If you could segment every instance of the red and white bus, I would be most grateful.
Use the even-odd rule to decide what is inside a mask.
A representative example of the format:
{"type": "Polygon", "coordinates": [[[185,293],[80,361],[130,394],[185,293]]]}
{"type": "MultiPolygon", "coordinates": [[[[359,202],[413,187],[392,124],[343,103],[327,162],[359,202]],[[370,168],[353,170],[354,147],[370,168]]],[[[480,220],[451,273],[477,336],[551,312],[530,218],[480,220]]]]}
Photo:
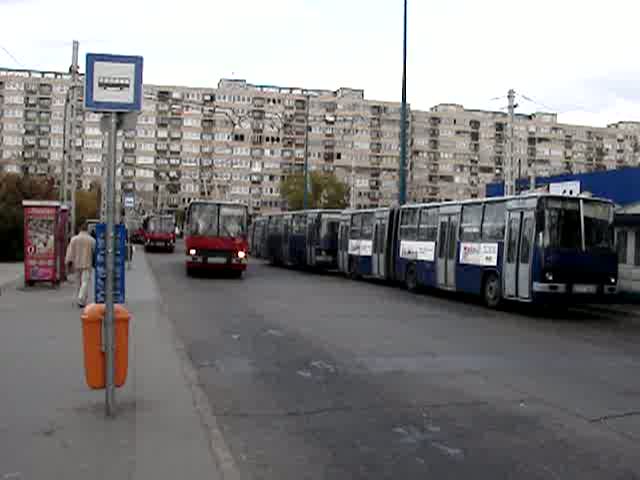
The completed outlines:
{"type": "Polygon", "coordinates": [[[144,240],[145,250],[147,251],[155,247],[159,247],[172,252],[174,251],[176,237],[175,234],[175,218],[171,215],[152,215],[145,218],[143,222],[144,240]]]}
{"type": "Polygon", "coordinates": [[[195,270],[211,270],[226,271],[240,278],[247,267],[248,246],[247,235],[248,209],[246,205],[232,202],[201,200],[197,200],[190,203],[187,209],[184,227],[184,231],[187,275],[191,275],[195,270]]]}

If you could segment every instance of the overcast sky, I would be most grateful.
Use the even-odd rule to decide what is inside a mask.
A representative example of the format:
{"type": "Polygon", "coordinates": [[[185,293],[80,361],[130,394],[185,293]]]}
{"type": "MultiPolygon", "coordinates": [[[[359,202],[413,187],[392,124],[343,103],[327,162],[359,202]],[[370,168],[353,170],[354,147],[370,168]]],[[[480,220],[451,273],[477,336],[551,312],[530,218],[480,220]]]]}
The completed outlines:
{"type": "MultiPolygon", "coordinates": [[[[65,71],[70,63],[72,39],[80,40],[82,71],[85,52],[144,55],[144,80],[148,83],[215,87],[220,77],[242,78],[252,83],[334,89],[341,87],[363,88],[368,99],[401,100],[402,0],[182,0],[178,1],[106,0],[0,0],[0,66],[65,71]]],[[[413,108],[425,109],[442,102],[460,103],[469,108],[500,109],[507,105],[506,92],[510,87],[537,103],[518,98],[520,112],[550,110],[559,112],[563,122],[602,126],[619,120],[640,120],[640,58],[638,26],[640,2],[633,0],[590,1],[586,0],[409,0],[408,99],[413,108]]]]}

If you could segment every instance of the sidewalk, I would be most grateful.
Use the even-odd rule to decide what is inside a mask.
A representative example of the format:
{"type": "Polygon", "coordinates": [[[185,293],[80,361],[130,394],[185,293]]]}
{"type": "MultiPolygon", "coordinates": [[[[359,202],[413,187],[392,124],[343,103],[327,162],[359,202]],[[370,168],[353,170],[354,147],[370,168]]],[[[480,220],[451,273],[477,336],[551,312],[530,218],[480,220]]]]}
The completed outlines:
{"type": "Polygon", "coordinates": [[[138,253],[132,269],[127,272],[127,307],[132,315],[128,384],[116,392],[118,411],[115,420],[104,417],[104,391],[91,391],[85,386],[81,337],[80,310],[71,304],[75,285],[66,282],[58,291],[45,286],[26,289],[9,287],[0,298],[0,479],[63,479],[67,480],[112,479],[221,479],[210,446],[209,430],[204,428],[196,408],[197,398],[185,376],[186,367],[175,347],[172,326],[163,312],[155,283],[143,254],[138,253]]]}
{"type": "Polygon", "coordinates": [[[12,263],[0,263],[0,289],[8,285],[13,283],[18,280],[23,278],[24,272],[24,267],[22,262],[16,262],[12,263]]]}

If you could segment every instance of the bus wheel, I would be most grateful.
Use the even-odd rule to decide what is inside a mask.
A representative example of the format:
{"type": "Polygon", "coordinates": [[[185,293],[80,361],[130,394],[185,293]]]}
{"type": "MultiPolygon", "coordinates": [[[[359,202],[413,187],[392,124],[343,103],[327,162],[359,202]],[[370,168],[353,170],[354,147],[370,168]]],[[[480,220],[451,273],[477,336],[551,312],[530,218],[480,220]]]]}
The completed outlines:
{"type": "Polygon", "coordinates": [[[193,277],[193,275],[194,273],[192,268],[188,267],[186,267],[186,275],[189,277],[193,277]]]}
{"type": "Polygon", "coordinates": [[[493,273],[489,273],[485,278],[483,285],[483,298],[484,302],[488,307],[493,309],[497,308],[500,304],[501,300],[501,288],[499,279],[497,275],[493,273]]]}
{"type": "Polygon", "coordinates": [[[407,290],[414,293],[418,291],[418,282],[416,270],[415,265],[409,265],[406,272],[405,279],[405,283],[407,290]]]}

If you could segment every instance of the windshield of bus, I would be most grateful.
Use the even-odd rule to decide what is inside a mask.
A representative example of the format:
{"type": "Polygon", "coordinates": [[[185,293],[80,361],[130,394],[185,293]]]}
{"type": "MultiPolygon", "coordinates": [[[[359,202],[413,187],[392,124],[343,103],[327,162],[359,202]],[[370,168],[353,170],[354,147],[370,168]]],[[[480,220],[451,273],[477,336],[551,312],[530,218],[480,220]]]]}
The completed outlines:
{"type": "Polygon", "coordinates": [[[581,228],[579,200],[576,198],[565,199],[561,198],[548,198],[545,202],[545,214],[544,245],[551,248],[570,249],[581,250],[582,246],[581,237],[581,228]]]}
{"type": "Polygon", "coordinates": [[[584,222],[585,245],[586,251],[613,251],[614,247],[613,218],[614,216],[613,206],[608,203],[594,201],[584,200],[583,206],[584,222]]]}
{"type": "Polygon", "coordinates": [[[190,206],[189,217],[189,234],[196,236],[216,236],[218,233],[218,216],[219,206],[214,204],[194,204],[190,206]]]}
{"type": "Polygon", "coordinates": [[[171,233],[174,231],[175,225],[174,219],[170,217],[152,217],[148,223],[148,231],[152,233],[171,233]]]}
{"type": "Polygon", "coordinates": [[[224,205],[220,207],[220,231],[218,235],[230,237],[237,237],[245,235],[246,229],[246,209],[242,206],[234,206],[224,205]]]}

